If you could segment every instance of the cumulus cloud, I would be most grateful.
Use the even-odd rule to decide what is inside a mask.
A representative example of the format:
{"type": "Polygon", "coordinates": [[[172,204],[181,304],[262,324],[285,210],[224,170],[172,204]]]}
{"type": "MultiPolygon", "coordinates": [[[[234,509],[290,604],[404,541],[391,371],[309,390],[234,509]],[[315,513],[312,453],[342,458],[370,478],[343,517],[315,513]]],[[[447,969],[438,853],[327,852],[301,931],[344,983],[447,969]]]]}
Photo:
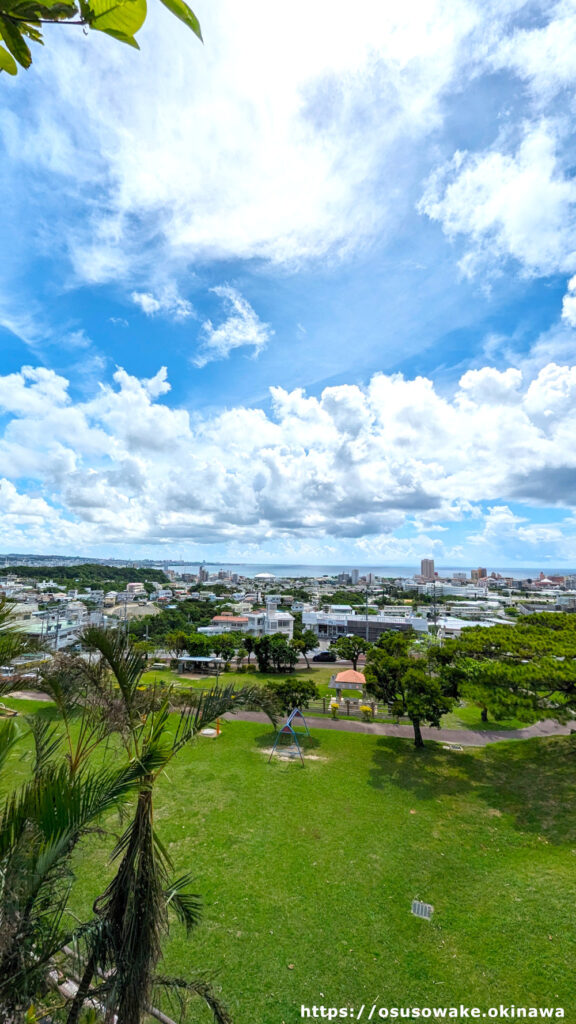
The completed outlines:
{"type": "Polygon", "coordinates": [[[494,505],[489,508],[484,518],[482,532],[468,536],[468,542],[478,546],[485,553],[506,553],[513,560],[518,556],[543,562],[552,563],[574,558],[576,551],[576,535],[573,531],[573,523],[568,519],[563,523],[531,523],[527,517],[517,514],[506,505],[494,505]]]}
{"type": "Polygon", "coordinates": [[[228,316],[219,326],[215,327],[210,319],[203,322],[200,334],[201,342],[193,361],[198,368],[202,367],[211,361],[228,358],[230,352],[238,348],[249,348],[256,357],[267,344],[273,333],[269,325],[261,321],[248,301],[235,289],[228,285],[221,285],[210,290],[222,300],[228,316]]]}
{"type": "MultiPolygon", "coordinates": [[[[523,381],[516,370],[498,371],[489,367],[464,374],[453,397],[440,396],[429,379],[376,374],[365,387],[348,385],[325,388],[318,397],[274,387],[272,412],[241,407],[203,417],[167,404],[169,384],[165,367],[152,377],[140,380],[120,369],[86,401],[72,401],[66,379],[50,370],[29,367],[0,379],[0,410],[8,419],[0,445],[0,462],[6,482],[0,496],[0,515],[13,536],[16,496],[31,504],[36,533],[47,544],[135,544],[206,543],[261,545],[268,542],[337,543],[346,538],[360,553],[373,545],[374,553],[408,552],[395,532],[407,524],[417,531],[418,544],[435,553],[445,549],[437,528],[459,520],[477,520],[481,500],[503,508],[502,499],[574,507],[576,463],[572,442],[576,425],[576,369],[552,365],[523,381]]],[[[516,538],[551,537],[512,513],[499,513],[499,537],[515,532],[516,538]]],[[[485,527],[474,536],[490,539],[485,527]]]]}
{"type": "Polygon", "coordinates": [[[497,145],[489,151],[474,154],[457,152],[451,160],[432,174],[419,205],[420,211],[441,224],[445,233],[452,237],[461,234],[466,235],[468,250],[459,264],[466,275],[472,276],[479,268],[497,267],[510,258],[516,260],[526,275],[544,275],[559,272],[573,272],[576,267],[576,182],[561,159],[557,126],[546,121],[526,124],[519,144],[505,149],[497,145]]]}

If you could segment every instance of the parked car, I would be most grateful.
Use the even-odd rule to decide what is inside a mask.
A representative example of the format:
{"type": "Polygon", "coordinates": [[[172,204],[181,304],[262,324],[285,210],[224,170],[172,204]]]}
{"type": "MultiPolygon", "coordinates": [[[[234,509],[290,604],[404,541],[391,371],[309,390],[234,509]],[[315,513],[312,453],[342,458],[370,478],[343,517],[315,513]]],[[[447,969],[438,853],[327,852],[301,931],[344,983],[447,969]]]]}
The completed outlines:
{"type": "Polygon", "coordinates": [[[337,658],[336,654],[331,651],[323,651],[318,654],[313,656],[312,660],[315,662],[336,662],[337,658]]]}

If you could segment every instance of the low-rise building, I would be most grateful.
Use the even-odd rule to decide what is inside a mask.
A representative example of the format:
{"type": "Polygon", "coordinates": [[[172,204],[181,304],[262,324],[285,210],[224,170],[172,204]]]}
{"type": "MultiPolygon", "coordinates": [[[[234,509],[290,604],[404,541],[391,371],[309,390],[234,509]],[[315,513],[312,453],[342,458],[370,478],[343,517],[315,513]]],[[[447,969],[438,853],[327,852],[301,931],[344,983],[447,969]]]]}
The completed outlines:
{"type": "Polygon", "coordinates": [[[222,615],[214,616],[209,627],[198,627],[198,632],[208,636],[213,636],[221,633],[236,632],[256,637],[267,635],[283,634],[290,640],[293,636],[294,616],[290,613],[277,610],[272,611],[267,609],[250,613],[246,616],[222,615]]]}
{"type": "Polygon", "coordinates": [[[218,627],[220,632],[246,632],[248,628],[249,620],[248,616],[244,616],[228,614],[221,614],[213,617],[210,624],[214,627],[218,627]]]}
{"type": "Polygon", "coordinates": [[[360,636],[372,642],[376,641],[382,633],[392,630],[405,631],[412,629],[418,632],[428,632],[429,625],[428,620],[420,616],[413,615],[410,608],[406,608],[405,613],[401,615],[392,615],[385,613],[370,615],[351,613],[313,612],[302,612],[303,628],[313,630],[319,639],[327,639],[331,640],[348,635],[360,636]]]}

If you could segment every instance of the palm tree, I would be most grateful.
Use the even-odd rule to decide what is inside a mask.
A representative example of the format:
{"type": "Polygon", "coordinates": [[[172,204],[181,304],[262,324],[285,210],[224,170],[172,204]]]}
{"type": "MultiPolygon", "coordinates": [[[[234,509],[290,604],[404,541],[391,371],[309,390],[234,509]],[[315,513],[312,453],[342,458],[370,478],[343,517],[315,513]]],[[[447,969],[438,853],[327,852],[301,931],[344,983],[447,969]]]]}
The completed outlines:
{"type": "Polygon", "coordinates": [[[8,665],[16,658],[26,654],[36,652],[42,648],[39,642],[23,633],[16,627],[13,603],[4,597],[0,597],[0,665],[8,665]]]}
{"type": "MultiPolygon", "coordinates": [[[[180,714],[176,728],[171,732],[171,691],[158,702],[154,689],[149,692],[147,709],[142,709],[142,695],[139,687],[143,665],[141,657],[132,650],[126,636],[95,629],[86,630],[83,639],[89,650],[96,651],[107,666],[124,708],[124,740],[132,762],[152,761],[153,767],[141,779],[133,818],[116,846],[112,857],[120,862],[116,874],[101,897],[95,901],[93,928],[86,933],[87,956],[81,983],[66,1024],[76,1024],[82,1006],[98,973],[107,979],[96,988],[111,1020],[116,1016],[124,1024],[139,1024],[151,1002],[153,991],[159,982],[156,967],[161,957],[162,941],[168,930],[168,907],[174,911],[189,931],[199,919],[199,898],[188,892],[190,876],[172,877],[173,865],[154,827],[154,788],[159,775],[184,746],[202,729],[227,712],[246,706],[265,706],[273,720],[274,714],[267,698],[257,686],[235,691],[232,686],[214,688],[208,693],[200,692],[193,705],[180,714]]],[[[209,1002],[217,1021],[227,1022],[228,1016],[204,981],[192,983],[191,988],[209,1002]]],[[[106,715],[111,705],[105,701],[102,706],[106,715]]],[[[169,979],[162,979],[162,985],[169,985],[169,979]]]]}
{"type": "MultiPolygon", "coordinates": [[[[62,659],[45,674],[43,685],[49,689],[60,713],[61,725],[56,731],[48,722],[30,721],[36,752],[32,778],[0,808],[0,1019],[15,1024],[34,1001],[47,1012],[52,1000],[44,995],[47,981],[59,988],[60,1014],[65,997],[65,1024],[77,1024],[88,1007],[99,1021],[138,1024],[149,1014],[170,1021],[151,1005],[155,988],[199,995],[208,1003],[218,1024],[228,1024],[230,1018],[204,978],[194,980],[168,979],[156,973],[172,910],[189,929],[198,921],[200,900],[189,892],[190,875],[173,878],[173,867],[154,825],[154,788],[159,775],[199,730],[230,709],[266,702],[258,688],[220,688],[202,694],[174,720],[169,693],[139,687],[145,659],[132,649],[126,635],[92,628],[83,635],[85,645],[98,656],[96,660],[62,659]],[[111,808],[136,796],[130,822],[112,852],[118,866],[112,881],[94,904],[92,920],[80,925],[68,925],[67,907],[72,880],[71,857],[83,837],[111,808]],[[125,753],[123,761],[110,768],[106,745],[111,731],[119,734],[125,753]],[[57,968],[66,984],[57,986],[57,968]]],[[[0,770],[16,734],[13,722],[0,723],[0,770]]],[[[112,748],[117,763],[118,743],[112,748]]]]}
{"type": "MultiPolygon", "coordinates": [[[[77,845],[94,823],[138,786],[143,773],[148,770],[143,764],[128,763],[118,767],[94,767],[89,760],[81,761],[72,772],[67,758],[53,758],[61,737],[49,736],[49,726],[35,730],[36,756],[32,778],[4,802],[0,818],[0,1012],[2,1021],[16,1020],[43,988],[56,956],[73,936],[64,919],[72,882],[71,857],[77,845]]],[[[1,744],[9,727],[15,727],[13,722],[2,723],[1,744]]]]}

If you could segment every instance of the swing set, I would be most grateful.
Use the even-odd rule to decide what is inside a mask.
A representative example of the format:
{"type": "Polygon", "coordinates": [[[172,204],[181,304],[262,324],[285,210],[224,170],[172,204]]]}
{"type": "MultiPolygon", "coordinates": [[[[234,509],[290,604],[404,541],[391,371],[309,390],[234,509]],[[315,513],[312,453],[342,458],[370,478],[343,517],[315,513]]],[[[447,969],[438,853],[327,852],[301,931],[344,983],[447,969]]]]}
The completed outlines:
{"type": "Polygon", "coordinates": [[[299,734],[310,737],[310,733],[305,719],[301,711],[296,707],[290,714],[285,724],[278,730],[275,741],[268,760],[270,762],[277,748],[280,744],[284,744],[284,754],[290,756],[299,756],[303,766],[304,761],[296,727],[305,730],[299,734]],[[286,741],[289,741],[286,747],[286,741]]]}

